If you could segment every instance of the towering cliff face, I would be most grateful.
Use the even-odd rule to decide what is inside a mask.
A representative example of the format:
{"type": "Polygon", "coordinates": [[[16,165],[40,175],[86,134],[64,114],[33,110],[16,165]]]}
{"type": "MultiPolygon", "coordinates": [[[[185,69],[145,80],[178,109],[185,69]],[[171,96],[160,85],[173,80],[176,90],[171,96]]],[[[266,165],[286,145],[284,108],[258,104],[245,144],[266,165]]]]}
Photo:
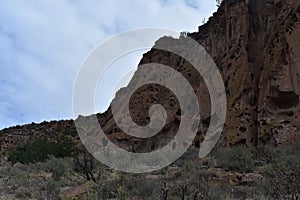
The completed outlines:
{"type": "MultiPolygon", "coordinates": [[[[213,15],[205,25],[199,27],[199,31],[187,34],[202,45],[212,57],[222,74],[227,93],[227,114],[224,129],[218,144],[224,146],[239,144],[255,145],[260,144],[287,144],[300,142],[300,112],[299,101],[300,89],[300,0],[224,0],[217,12],[213,15]]],[[[174,137],[179,126],[182,113],[176,97],[166,88],[159,85],[149,84],[137,89],[131,98],[130,107],[130,113],[133,120],[141,126],[147,125],[150,120],[148,113],[151,105],[158,104],[163,105],[167,112],[166,126],[156,136],[146,139],[135,138],[125,133],[116,125],[110,108],[104,114],[96,114],[104,131],[110,140],[125,149],[132,151],[146,151],[153,150],[166,144],[174,137]]],[[[176,39],[168,37],[163,37],[158,40],[153,48],[143,56],[138,69],[128,86],[117,93],[116,99],[122,99],[126,93],[132,88],[141,75],[139,72],[143,65],[149,63],[160,63],[172,67],[184,75],[194,89],[200,103],[201,121],[195,142],[196,147],[203,140],[210,121],[210,97],[206,86],[200,76],[190,63],[174,54],[156,49],[155,45],[171,45],[175,48],[184,48],[184,38],[176,39]]],[[[0,137],[5,137],[17,128],[5,130],[0,137]]],[[[58,132],[54,129],[49,132],[58,132]]]]}
{"type": "MultiPolygon", "coordinates": [[[[299,98],[300,42],[300,28],[299,24],[300,12],[300,0],[224,0],[218,11],[209,20],[207,24],[200,26],[198,32],[187,34],[204,46],[217,65],[223,77],[226,88],[228,109],[224,130],[218,145],[245,144],[249,145],[266,144],[286,144],[300,142],[299,98]]],[[[149,121],[148,111],[151,105],[158,103],[166,108],[168,115],[167,124],[161,132],[155,137],[141,142],[141,146],[154,146],[166,144],[176,132],[180,119],[180,109],[175,97],[166,89],[157,85],[147,85],[134,93],[131,103],[131,115],[135,122],[141,125],[146,125],[149,121]]],[[[197,140],[202,140],[210,120],[210,99],[205,85],[200,76],[187,61],[172,54],[158,50],[154,48],[143,56],[140,65],[148,63],[161,63],[172,67],[181,72],[190,82],[196,93],[200,103],[201,117],[201,124],[198,129],[198,135],[197,140]]],[[[108,134],[113,141],[134,141],[133,146],[137,147],[138,142],[137,138],[130,137],[117,128],[112,118],[102,124],[108,130],[108,134]]],[[[171,45],[177,48],[184,48],[183,39],[173,39],[166,36],[157,41],[156,45],[161,44],[171,45]]],[[[137,71],[128,87],[119,92],[116,98],[120,98],[140,76],[137,71]]],[[[105,114],[111,116],[109,111],[105,114]]],[[[199,141],[195,141],[196,146],[199,141]]]]}
{"type": "Polygon", "coordinates": [[[223,144],[247,143],[248,145],[263,144],[270,142],[274,144],[291,143],[299,141],[299,87],[299,45],[300,41],[299,34],[300,29],[299,24],[299,0],[252,0],[248,1],[224,1],[222,6],[206,26],[199,27],[199,32],[191,34],[200,44],[204,45],[222,71],[225,84],[227,88],[228,107],[226,125],[223,136],[223,144]]]}

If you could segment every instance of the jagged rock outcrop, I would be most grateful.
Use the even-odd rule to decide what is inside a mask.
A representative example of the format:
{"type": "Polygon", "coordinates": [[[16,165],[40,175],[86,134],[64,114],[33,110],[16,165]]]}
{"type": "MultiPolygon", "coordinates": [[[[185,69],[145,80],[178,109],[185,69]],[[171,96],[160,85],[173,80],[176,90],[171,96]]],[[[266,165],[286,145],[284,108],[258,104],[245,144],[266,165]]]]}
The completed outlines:
{"type": "MultiPolygon", "coordinates": [[[[207,23],[199,27],[199,31],[186,34],[201,44],[211,56],[221,72],[226,89],[227,99],[227,113],[225,126],[218,145],[225,146],[240,144],[245,144],[250,146],[260,144],[269,144],[274,145],[300,142],[300,109],[299,105],[300,81],[300,0],[224,0],[216,13],[211,17],[207,23]]],[[[141,126],[147,125],[150,119],[148,113],[150,106],[154,104],[162,104],[167,112],[167,123],[160,133],[148,139],[140,139],[127,135],[116,125],[110,108],[104,114],[97,114],[99,122],[109,139],[121,147],[131,151],[147,151],[156,149],[168,143],[175,135],[180,122],[181,111],[176,97],[167,89],[159,85],[149,84],[138,89],[131,98],[130,109],[132,119],[141,126]]],[[[155,49],[155,45],[150,51],[144,54],[139,67],[128,87],[122,89],[117,93],[116,98],[121,98],[132,86],[139,77],[139,70],[143,64],[152,63],[159,63],[172,67],[181,73],[189,81],[195,92],[200,103],[201,117],[201,122],[194,145],[198,146],[204,137],[210,121],[210,98],[206,87],[201,77],[193,67],[185,60],[171,53],[155,49]]],[[[165,44],[180,48],[184,47],[183,38],[176,39],[169,37],[162,37],[155,44],[165,44]]],[[[1,132],[1,148],[3,149],[3,138],[14,132],[9,129],[1,132]]]]}

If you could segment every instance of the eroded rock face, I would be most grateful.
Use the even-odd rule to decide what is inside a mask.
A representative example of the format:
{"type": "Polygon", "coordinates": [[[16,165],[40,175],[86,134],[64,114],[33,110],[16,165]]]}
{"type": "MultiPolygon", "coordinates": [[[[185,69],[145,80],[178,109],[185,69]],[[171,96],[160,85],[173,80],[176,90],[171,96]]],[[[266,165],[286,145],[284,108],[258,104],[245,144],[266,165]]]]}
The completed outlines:
{"type": "MultiPolygon", "coordinates": [[[[227,99],[227,114],[224,130],[218,144],[220,146],[226,146],[238,144],[245,144],[250,146],[260,144],[289,144],[300,142],[300,112],[299,101],[300,89],[300,0],[224,0],[221,6],[205,25],[199,27],[199,31],[187,35],[200,43],[212,57],[221,72],[226,89],[227,99]]],[[[182,113],[176,96],[166,88],[156,84],[148,84],[135,91],[130,102],[130,113],[132,118],[138,125],[145,126],[150,122],[149,111],[150,105],[159,104],[163,105],[167,112],[166,124],[160,133],[153,137],[146,139],[135,138],[125,133],[116,125],[110,108],[104,114],[96,114],[104,131],[110,140],[125,149],[136,152],[142,152],[156,149],[168,143],[175,135],[179,126],[182,113]]],[[[187,61],[171,53],[156,49],[154,45],[150,51],[144,54],[137,71],[127,87],[120,90],[116,95],[116,99],[122,99],[126,91],[130,91],[141,76],[139,72],[143,65],[149,63],[160,63],[171,67],[177,70],[189,81],[195,92],[200,104],[201,124],[197,127],[198,131],[194,144],[198,146],[205,136],[210,120],[210,97],[206,86],[200,75],[187,61]]],[[[168,37],[161,37],[155,45],[171,45],[175,48],[184,48],[184,38],[176,39],[168,37]]]]}
{"type": "MultiPolygon", "coordinates": [[[[225,0],[220,8],[209,20],[207,24],[199,27],[199,31],[187,34],[204,46],[216,63],[223,77],[226,88],[228,105],[225,127],[219,145],[226,146],[236,144],[246,144],[250,146],[260,144],[288,144],[300,141],[299,100],[299,89],[300,51],[299,0],[252,0],[248,1],[240,0],[225,0]]],[[[180,109],[174,96],[161,87],[153,85],[147,86],[136,92],[131,103],[132,116],[139,125],[146,125],[149,121],[148,110],[151,104],[158,103],[162,104],[168,110],[168,118],[166,127],[155,140],[164,143],[161,138],[172,136],[178,126],[180,109]]],[[[147,63],[161,63],[172,67],[181,72],[191,83],[198,97],[200,104],[202,122],[198,129],[199,130],[197,139],[201,141],[209,124],[210,114],[210,99],[205,85],[199,75],[188,62],[169,53],[156,50],[155,47],[144,56],[139,65],[147,63]]],[[[164,43],[181,48],[181,40],[163,37],[156,43],[164,43]]],[[[132,81],[139,77],[137,72],[132,81]]],[[[124,92],[130,88],[130,83],[127,88],[120,92],[124,92]]],[[[111,126],[106,124],[103,126],[111,126]]]]}
{"type": "MultiPolygon", "coordinates": [[[[300,141],[299,100],[299,89],[300,51],[299,0],[224,0],[223,4],[215,14],[209,20],[207,24],[199,27],[199,31],[187,34],[204,46],[214,60],[222,74],[226,88],[228,106],[225,126],[219,145],[224,146],[239,144],[255,145],[260,144],[288,144],[300,141]]],[[[180,120],[180,108],[174,96],[164,88],[157,85],[149,85],[138,90],[132,98],[131,107],[132,118],[140,125],[146,125],[149,121],[148,111],[151,104],[161,103],[167,110],[168,116],[167,124],[163,130],[158,136],[145,141],[152,147],[164,145],[172,138],[180,120]]],[[[210,99],[205,85],[200,76],[187,61],[174,55],[158,50],[154,46],[152,50],[146,53],[140,63],[140,69],[144,63],[160,63],[170,66],[179,71],[189,80],[199,98],[202,122],[198,129],[198,135],[195,145],[199,144],[203,138],[209,124],[210,116],[210,99]]],[[[163,37],[156,42],[183,48],[182,39],[174,39],[167,37],[163,37]]],[[[139,78],[137,72],[128,87],[119,92],[117,98],[130,89],[132,83],[139,78]]],[[[111,139],[118,141],[123,133],[113,131],[111,139]]],[[[106,127],[115,127],[114,123],[103,125],[106,127]]],[[[125,138],[133,141],[138,144],[136,138],[125,138]]]]}
{"type": "Polygon", "coordinates": [[[299,138],[300,134],[299,130],[300,126],[298,117],[299,115],[299,89],[300,51],[299,47],[300,43],[299,10],[299,1],[265,1],[265,8],[262,8],[261,20],[264,25],[261,29],[265,29],[264,33],[256,37],[264,37],[265,41],[261,52],[261,57],[255,61],[261,63],[258,90],[257,94],[258,98],[257,107],[258,136],[257,138],[259,143],[265,143],[272,142],[278,144],[283,144],[299,142],[299,138]]]}

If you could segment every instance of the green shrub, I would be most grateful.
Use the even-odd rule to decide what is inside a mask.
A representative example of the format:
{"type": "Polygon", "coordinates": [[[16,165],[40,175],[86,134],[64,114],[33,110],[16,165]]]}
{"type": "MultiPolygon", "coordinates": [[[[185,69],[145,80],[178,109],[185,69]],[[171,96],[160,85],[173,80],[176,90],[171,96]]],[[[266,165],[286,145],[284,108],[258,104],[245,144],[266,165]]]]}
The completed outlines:
{"type": "Polygon", "coordinates": [[[50,158],[43,163],[45,168],[47,172],[51,172],[54,180],[57,181],[61,180],[62,177],[66,177],[71,174],[72,174],[73,170],[72,169],[72,163],[73,165],[71,158],[55,158],[54,156],[50,156],[50,158]]]}
{"type": "Polygon", "coordinates": [[[62,157],[71,156],[72,152],[72,146],[61,142],[55,142],[49,141],[45,139],[36,139],[34,142],[26,146],[25,148],[14,151],[9,155],[8,160],[9,161],[13,163],[19,162],[23,164],[25,164],[37,162],[41,162],[45,160],[51,155],[55,157],[62,157]]]}
{"type": "Polygon", "coordinates": [[[27,189],[23,187],[21,187],[17,189],[15,194],[15,198],[20,199],[31,199],[32,197],[31,191],[30,191],[27,189]]]}
{"type": "Polygon", "coordinates": [[[47,182],[46,187],[46,195],[47,199],[59,199],[59,189],[60,185],[58,181],[51,180],[47,182]]]}
{"type": "Polygon", "coordinates": [[[124,186],[119,186],[118,191],[118,195],[117,195],[120,200],[126,200],[126,188],[122,187],[124,186]]]}
{"type": "Polygon", "coordinates": [[[242,172],[249,172],[253,171],[254,165],[255,162],[253,153],[251,148],[249,148],[242,146],[236,146],[238,147],[225,148],[219,149],[213,153],[214,158],[216,159],[216,163],[217,167],[222,167],[226,168],[230,170],[242,172]]]}
{"type": "Polygon", "coordinates": [[[266,164],[262,167],[262,173],[265,178],[260,188],[266,196],[269,196],[273,198],[277,198],[284,199],[288,197],[291,199],[300,199],[300,181],[298,177],[300,177],[300,146],[289,146],[287,147],[270,148],[264,147],[266,151],[262,151],[260,159],[264,160],[266,164]]]}

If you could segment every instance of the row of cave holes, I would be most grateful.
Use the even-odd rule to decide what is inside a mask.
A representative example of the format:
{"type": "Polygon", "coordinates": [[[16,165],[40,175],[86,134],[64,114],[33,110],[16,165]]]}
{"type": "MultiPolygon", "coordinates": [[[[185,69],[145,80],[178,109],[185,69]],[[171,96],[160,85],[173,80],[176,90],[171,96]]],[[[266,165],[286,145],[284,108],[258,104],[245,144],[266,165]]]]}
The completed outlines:
{"type": "MultiPolygon", "coordinates": [[[[247,128],[243,126],[239,127],[236,127],[237,130],[238,128],[241,133],[245,133],[247,130],[247,128]]],[[[251,113],[247,112],[243,113],[243,115],[247,117],[251,117],[251,113]]],[[[240,133],[237,133],[237,137],[241,136],[240,135],[240,133]]],[[[248,119],[250,118],[246,119],[250,124],[250,119],[248,119]]],[[[250,125],[251,129],[253,126],[252,122],[250,125]]],[[[239,109],[236,107],[234,109],[236,111],[239,109]]],[[[248,111],[248,108],[245,108],[245,111],[248,111]]],[[[229,109],[229,113],[230,112],[233,110],[231,109],[229,109]]],[[[232,117],[233,116],[229,116],[230,120],[232,117]]],[[[238,116],[236,116],[236,118],[241,118],[238,116]]]]}
{"type": "MultiPolygon", "coordinates": [[[[236,135],[238,138],[239,136],[240,138],[240,133],[244,133],[247,131],[247,127],[243,126],[239,127],[236,127],[236,129],[237,129],[241,132],[239,133],[237,133],[236,135]]],[[[251,125],[253,126],[252,123],[251,125]]]]}
{"type": "MultiPolygon", "coordinates": [[[[245,116],[249,116],[250,118],[251,114],[252,113],[247,112],[244,113],[245,116]]],[[[236,111],[239,109],[236,107],[233,109],[236,111]]],[[[246,111],[250,110],[246,107],[245,110],[246,111]]],[[[230,108],[229,111],[230,112],[233,110],[230,108]]],[[[234,105],[233,103],[232,106],[234,105]]]]}
{"type": "MultiPolygon", "coordinates": [[[[245,133],[247,130],[247,128],[243,126],[239,128],[239,130],[241,133],[245,133]]],[[[246,139],[242,139],[236,144],[246,144],[247,142],[247,140],[246,139]]],[[[251,136],[250,143],[253,143],[254,142],[254,138],[252,137],[251,136]]],[[[240,137],[240,133],[237,133],[237,137],[240,137]]],[[[250,125],[253,126],[253,124],[250,125]]],[[[236,128],[238,128],[237,126],[236,128]]]]}

